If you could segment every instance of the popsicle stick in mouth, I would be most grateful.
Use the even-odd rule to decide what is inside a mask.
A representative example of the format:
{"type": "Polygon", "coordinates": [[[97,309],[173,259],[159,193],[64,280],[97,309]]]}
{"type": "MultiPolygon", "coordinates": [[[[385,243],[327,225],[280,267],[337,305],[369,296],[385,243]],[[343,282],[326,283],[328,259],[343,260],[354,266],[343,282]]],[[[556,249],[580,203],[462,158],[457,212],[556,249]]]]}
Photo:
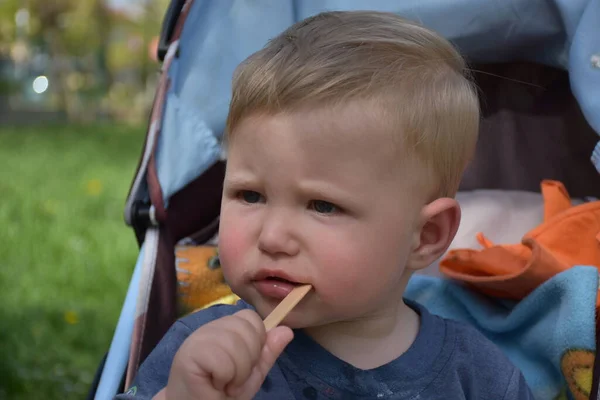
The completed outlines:
{"type": "Polygon", "coordinates": [[[267,332],[268,331],[276,327],[282,321],[312,288],[312,286],[307,284],[307,285],[298,286],[293,289],[263,321],[267,332]]]}

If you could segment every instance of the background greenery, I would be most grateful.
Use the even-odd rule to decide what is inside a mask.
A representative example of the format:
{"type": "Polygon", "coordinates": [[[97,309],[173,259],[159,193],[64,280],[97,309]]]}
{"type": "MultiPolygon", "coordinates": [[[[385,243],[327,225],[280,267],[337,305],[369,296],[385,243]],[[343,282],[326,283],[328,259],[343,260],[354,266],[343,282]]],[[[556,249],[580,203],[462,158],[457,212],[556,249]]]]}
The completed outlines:
{"type": "Polygon", "coordinates": [[[156,46],[168,0],[0,0],[0,400],[61,399],[84,399],[97,368],[110,343],[138,252],[133,232],[123,222],[124,202],[140,155],[150,108],[155,92],[160,65],[156,59],[156,46]],[[35,84],[41,80],[47,83],[43,88],[35,84]]]}
{"type": "Polygon", "coordinates": [[[110,124],[96,125],[58,125],[47,127],[0,128],[0,355],[0,399],[84,399],[102,355],[108,349],[137,255],[137,246],[133,233],[123,222],[124,201],[135,170],[143,139],[144,128],[110,124]]]}
{"type": "MultiPolygon", "coordinates": [[[[71,121],[121,120],[143,122],[147,117],[147,110],[153,98],[159,65],[156,59],[156,47],[164,15],[170,0],[0,0],[0,118],[3,109],[54,112],[71,121]],[[40,76],[47,78],[49,83],[48,88],[42,93],[35,93],[31,86],[35,79],[40,76]]],[[[4,120],[10,120],[9,116],[4,116],[4,120]]]]}

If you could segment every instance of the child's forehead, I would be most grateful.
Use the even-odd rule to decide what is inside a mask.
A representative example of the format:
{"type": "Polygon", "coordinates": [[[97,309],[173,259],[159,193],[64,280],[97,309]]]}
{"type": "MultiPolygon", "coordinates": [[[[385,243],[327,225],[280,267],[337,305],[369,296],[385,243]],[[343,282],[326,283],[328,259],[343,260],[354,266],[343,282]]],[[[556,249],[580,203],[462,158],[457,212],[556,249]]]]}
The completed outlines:
{"type": "MultiPolygon", "coordinates": [[[[366,101],[353,101],[333,106],[329,105],[309,105],[276,113],[264,113],[256,112],[243,119],[234,131],[232,136],[243,135],[252,135],[252,132],[267,130],[277,131],[284,130],[292,132],[300,139],[323,144],[343,143],[349,147],[365,148],[366,143],[388,148],[394,144],[398,144],[401,140],[396,129],[392,127],[391,120],[382,109],[366,101]]],[[[270,137],[262,135],[257,135],[256,140],[268,141],[270,137]]]]}
{"type": "Polygon", "coordinates": [[[241,121],[239,127],[234,130],[230,143],[229,156],[235,158],[240,163],[255,163],[260,154],[266,157],[286,162],[292,159],[306,166],[305,171],[318,171],[318,175],[329,175],[324,169],[331,170],[332,175],[341,170],[360,176],[369,175],[366,179],[379,181],[388,185],[390,180],[405,180],[406,174],[417,175],[422,166],[406,153],[399,142],[374,113],[366,111],[364,107],[348,107],[340,109],[311,109],[288,111],[275,114],[256,114],[241,121]]]}
{"type": "Polygon", "coordinates": [[[321,164],[326,161],[347,163],[362,162],[381,165],[387,163],[386,167],[398,158],[398,152],[388,134],[374,123],[355,115],[339,115],[327,112],[288,112],[275,115],[266,115],[241,125],[232,142],[238,151],[248,154],[256,153],[262,148],[267,149],[271,152],[283,152],[287,154],[302,154],[304,162],[321,164]]]}

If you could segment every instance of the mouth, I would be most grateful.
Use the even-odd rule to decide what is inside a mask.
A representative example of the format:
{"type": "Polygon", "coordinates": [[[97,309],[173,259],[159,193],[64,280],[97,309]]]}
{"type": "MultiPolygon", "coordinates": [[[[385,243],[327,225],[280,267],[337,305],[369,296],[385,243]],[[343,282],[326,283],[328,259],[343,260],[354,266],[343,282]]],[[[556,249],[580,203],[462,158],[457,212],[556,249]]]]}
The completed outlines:
{"type": "Polygon", "coordinates": [[[297,286],[301,285],[302,283],[295,280],[283,272],[267,271],[263,271],[257,275],[253,280],[253,284],[260,294],[263,296],[280,300],[284,298],[297,286]]]}
{"type": "Polygon", "coordinates": [[[276,282],[293,285],[296,286],[300,284],[298,283],[281,277],[275,276],[268,276],[262,280],[276,282]]]}
{"type": "Polygon", "coordinates": [[[266,280],[271,281],[283,283],[297,285],[301,284],[301,282],[295,279],[284,271],[274,270],[261,270],[253,277],[253,281],[262,281],[266,280]]]}

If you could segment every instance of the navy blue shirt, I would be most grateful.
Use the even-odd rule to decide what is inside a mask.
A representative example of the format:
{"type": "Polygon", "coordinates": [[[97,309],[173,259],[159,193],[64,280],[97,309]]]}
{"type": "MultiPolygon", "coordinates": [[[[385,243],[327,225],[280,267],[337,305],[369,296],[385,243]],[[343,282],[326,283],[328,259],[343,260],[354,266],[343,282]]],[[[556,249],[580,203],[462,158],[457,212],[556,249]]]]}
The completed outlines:
{"type": "MultiPolygon", "coordinates": [[[[268,375],[255,399],[266,400],[385,399],[478,399],[493,400],[534,399],[521,373],[496,346],[475,329],[465,324],[435,316],[418,304],[406,301],[420,316],[420,328],[414,343],[404,354],[387,364],[371,370],[361,370],[339,359],[327,351],[300,330],[296,331],[294,339],[286,348],[268,375]]],[[[118,400],[150,399],[167,384],[170,367],[176,352],[185,339],[196,329],[206,323],[250,306],[242,301],[234,306],[219,305],[190,315],[177,321],[141,366],[131,389],[125,394],[116,396],[118,400]]]]}

